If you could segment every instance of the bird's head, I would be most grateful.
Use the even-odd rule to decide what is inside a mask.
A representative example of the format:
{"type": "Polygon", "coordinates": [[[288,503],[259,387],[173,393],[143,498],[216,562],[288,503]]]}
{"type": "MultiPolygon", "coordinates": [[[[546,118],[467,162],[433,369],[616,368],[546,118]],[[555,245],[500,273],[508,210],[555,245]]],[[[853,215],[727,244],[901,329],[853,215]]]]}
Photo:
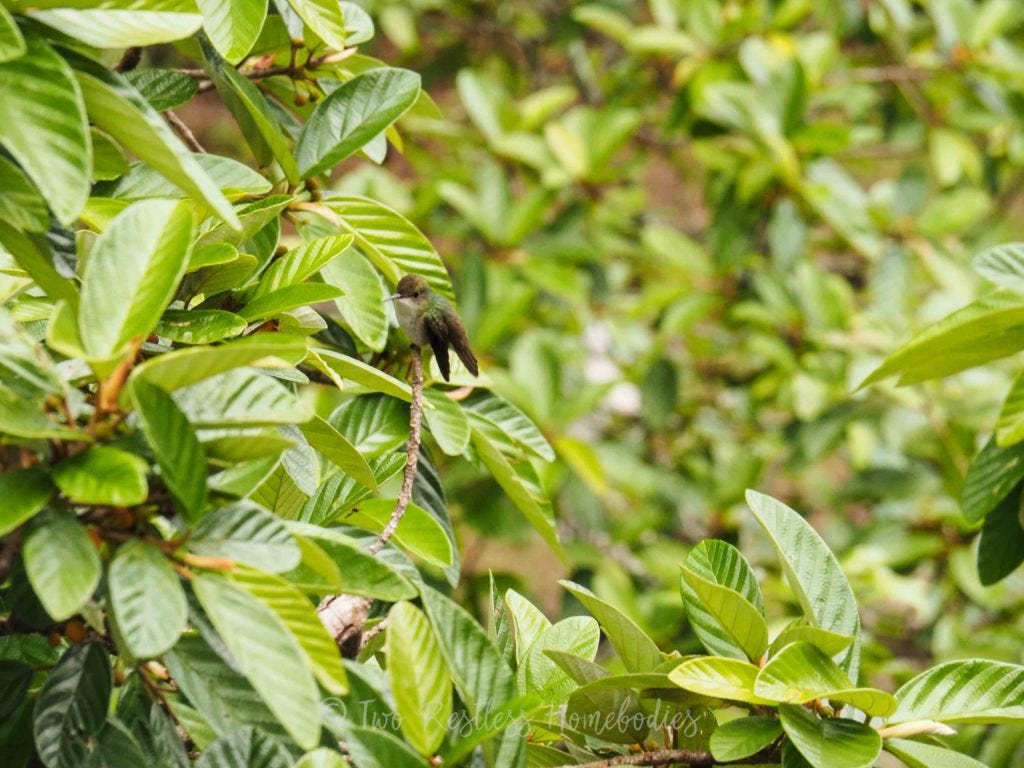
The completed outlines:
{"type": "Polygon", "coordinates": [[[417,308],[426,308],[431,290],[426,280],[419,275],[409,274],[401,278],[396,287],[396,292],[387,298],[387,300],[397,300],[407,306],[417,308]]]}

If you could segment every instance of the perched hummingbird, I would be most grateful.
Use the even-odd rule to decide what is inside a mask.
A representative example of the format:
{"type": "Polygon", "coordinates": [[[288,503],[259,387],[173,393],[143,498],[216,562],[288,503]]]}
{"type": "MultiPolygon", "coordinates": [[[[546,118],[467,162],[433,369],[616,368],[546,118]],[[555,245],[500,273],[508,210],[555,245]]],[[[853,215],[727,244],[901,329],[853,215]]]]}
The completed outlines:
{"type": "Polygon", "coordinates": [[[444,380],[449,381],[450,368],[448,346],[452,347],[465,366],[474,376],[478,375],[477,361],[471,350],[463,323],[448,300],[431,289],[425,279],[419,275],[409,274],[401,278],[396,287],[396,292],[385,300],[396,302],[394,306],[399,324],[415,345],[422,348],[428,345],[432,348],[444,380]]]}

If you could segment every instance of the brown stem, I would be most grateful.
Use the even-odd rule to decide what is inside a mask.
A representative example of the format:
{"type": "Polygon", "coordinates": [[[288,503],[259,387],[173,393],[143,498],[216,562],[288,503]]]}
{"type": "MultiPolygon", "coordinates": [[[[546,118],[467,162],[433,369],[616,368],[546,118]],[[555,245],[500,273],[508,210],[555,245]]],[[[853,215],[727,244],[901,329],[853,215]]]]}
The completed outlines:
{"type": "Polygon", "coordinates": [[[708,768],[733,764],[759,764],[765,762],[778,762],[780,752],[776,746],[771,746],[754,755],[735,761],[716,761],[710,753],[697,750],[673,749],[662,749],[604,759],[583,764],[571,763],[557,768],[610,768],[614,766],[666,766],[676,764],[684,764],[690,768],[708,768]]]}
{"type": "MultiPolygon", "coordinates": [[[[244,70],[238,70],[239,74],[250,79],[261,79],[277,75],[283,75],[292,76],[299,75],[305,70],[315,69],[325,64],[337,63],[349,57],[356,52],[355,47],[311,58],[299,66],[294,60],[290,64],[244,70]]],[[[209,78],[209,72],[204,69],[197,69],[179,68],[178,72],[194,79],[205,80],[209,78]]]]}
{"type": "Polygon", "coordinates": [[[378,553],[394,534],[403,517],[412,497],[413,486],[416,475],[421,437],[423,376],[421,350],[414,344],[411,361],[412,377],[412,400],[410,410],[410,431],[407,449],[407,460],[404,470],[403,481],[395,507],[385,528],[369,548],[372,554],[378,553]]]}
{"type": "Polygon", "coordinates": [[[206,153],[206,151],[189,127],[171,110],[168,110],[163,113],[165,118],[183,141],[193,152],[206,153]]]}

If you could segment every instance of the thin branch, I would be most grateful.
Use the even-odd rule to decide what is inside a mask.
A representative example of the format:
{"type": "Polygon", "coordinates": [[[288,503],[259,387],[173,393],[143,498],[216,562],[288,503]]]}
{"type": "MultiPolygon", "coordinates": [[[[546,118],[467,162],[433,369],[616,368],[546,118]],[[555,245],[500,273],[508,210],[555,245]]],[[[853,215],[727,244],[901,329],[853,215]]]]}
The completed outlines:
{"type": "Polygon", "coordinates": [[[388,621],[386,617],[380,621],[380,622],[370,629],[363,633],[360,644],[360,649],[365,648],[373,638],[380,634],[387,629],[388,621]]]}
{"type": "MultiPolygon", "coordinates": [[[[250,79],[262,79],[278,75],[296,76],[301,74],[306,70],[312,70],[324,65],[341,62],[355,53],[356,48],[351,48],[341,51],[337,51],[317,57],[313,57],[302,64],[293,63],[286,65],[281,65],[243,70],[238,70],[238,74],[250,79]]],[[[175,71],[194,79],[206,80],[210,77],[209,72],[205,69],[180,68],[175,71]]]]}
{"type": "Polygon", "coordinates": [[[189,127],[171,110],[166,110],[163,114],[168,122],[192,151],[202,153],[206,153],[206,151],[189,127]]]}
{"type": "Polygon", "coordinates": [[[407,447],[407,460],[404,470],[403,481],[395,507],[385,528],[369,548],[370,554],[377,554],[390,539],[400,523],[411,500],[413,487],[416,475],[421,437],[421,427],[423,403],[423,376],[421,351],[418,346],[412,345],[413,352],[411,361],[412,377],[412,400],[410,410],[410,432],[407,447]]]}
{"type": "Polygon", "coordinates": [[[709,768],[736,764],[749,765],[779,761],[779,748],[773,745],[751,756],[735,761],[717,761],[709,752],[679,749],[664,749],[614,757],[582,764],[572,763],[557,768],[611,768],[615,766],[666,766],[676,764],[684,764],[690,768],[709,768]]]}
{"type": "Polygon", "coordinates": [[[890,83],[923,82],[933,78],[936,74],[935,70],[896,65],[873,67],[860,67],[843,70],[839,70],[826,74],[824,80],[826,84],[834,84],[846,82],[863,83],[890,83]]]}

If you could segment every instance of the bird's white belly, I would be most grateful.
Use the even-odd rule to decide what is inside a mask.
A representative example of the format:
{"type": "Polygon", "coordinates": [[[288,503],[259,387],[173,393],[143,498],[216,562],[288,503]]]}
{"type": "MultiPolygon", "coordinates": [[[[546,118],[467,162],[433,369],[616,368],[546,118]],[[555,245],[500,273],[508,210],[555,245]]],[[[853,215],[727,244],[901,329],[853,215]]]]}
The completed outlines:
{"type": "Polygon", "coordinates": [[[410,338],[413,343],[421,347],[425,347],[429,344],[421,324],[417,322],[418,313],[413,299],[396,299],[394,304],[397,320],[402,328],[410,338]]]}

